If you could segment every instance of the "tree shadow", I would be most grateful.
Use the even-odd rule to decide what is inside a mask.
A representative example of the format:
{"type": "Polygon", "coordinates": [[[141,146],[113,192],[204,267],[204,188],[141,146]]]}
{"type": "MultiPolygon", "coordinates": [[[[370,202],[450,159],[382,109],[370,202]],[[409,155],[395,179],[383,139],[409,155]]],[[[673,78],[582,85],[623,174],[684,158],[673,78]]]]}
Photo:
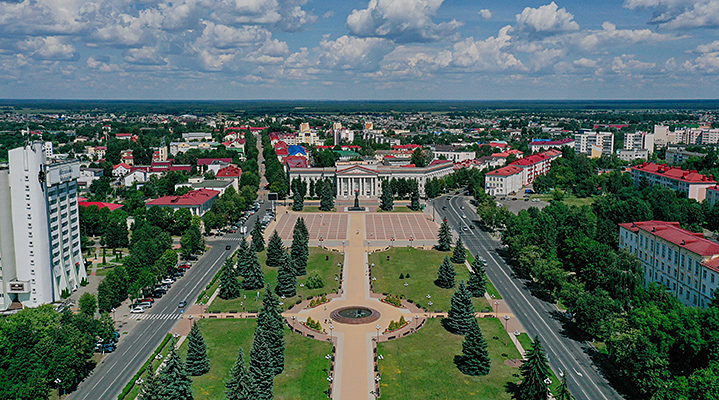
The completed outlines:
{"type": "Polygon", "coordinates": [[[513,399],[522,400],[520,399],[519,398],[519,383],[513,382],[507,382],[505,385],[505,391],[511,395],[513,399]]]}

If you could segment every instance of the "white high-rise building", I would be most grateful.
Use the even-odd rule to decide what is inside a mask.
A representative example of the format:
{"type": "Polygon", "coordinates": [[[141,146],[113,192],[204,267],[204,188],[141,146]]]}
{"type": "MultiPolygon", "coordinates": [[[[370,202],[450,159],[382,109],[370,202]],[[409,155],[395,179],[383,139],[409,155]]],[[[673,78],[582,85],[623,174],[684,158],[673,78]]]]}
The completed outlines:
{"type": "Polygon", "coordinates": [[[57,162],[47,159],[42,143],[36,142],[30,145],[8,151],[8,165],[0,168],[0,310],[17,307],[34,307],[61,300],[63,291],[71,292],[79,287],[81,281],[87,277],[81,249],[78,211],[77,182],[79,175],[79,162],[75,160],[57,162]]]}
{"type": "Polygon", "coordinates": [[[599,157],[603,155],[612,155],[614,149],[613,145],[614,137],[613,133],[609,132],[598,132],[583,130],[579,131],[581,132],[574,135],[575,140],[574,144],[576,152],[585,154],[593,158],[599,157]]]}

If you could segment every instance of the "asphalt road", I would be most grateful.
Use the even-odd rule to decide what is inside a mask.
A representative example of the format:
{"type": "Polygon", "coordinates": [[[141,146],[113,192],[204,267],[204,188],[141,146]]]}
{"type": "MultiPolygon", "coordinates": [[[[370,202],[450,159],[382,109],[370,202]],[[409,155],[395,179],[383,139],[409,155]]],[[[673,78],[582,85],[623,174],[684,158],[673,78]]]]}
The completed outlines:
{"type": "Polygon", "coordinates": [[[532,338],[538,336],[543,342],[551,368],[559,378],[561,371],[566,371],[568,384],[571,392],[577,400],[618,400],[623,398],[607,381],[593,364],[589,354],[594,350],[587,343],[575,341],[564,335],[562,324],[552,316],[558,311],[554,305],[534,297],[524,284],[524,280],[513,278],[511,268],[497,252],[498,243],[486,232],[480,229],[476,229],[463,232],[461,227],[479,219],[464,197],[452,196],[444,196],[433,201],[437,212],[441,217],[447,219],[451,227],[461,233],[465,245],[474,255],[478,254],[488,261],[487,275],[532,338]]]}

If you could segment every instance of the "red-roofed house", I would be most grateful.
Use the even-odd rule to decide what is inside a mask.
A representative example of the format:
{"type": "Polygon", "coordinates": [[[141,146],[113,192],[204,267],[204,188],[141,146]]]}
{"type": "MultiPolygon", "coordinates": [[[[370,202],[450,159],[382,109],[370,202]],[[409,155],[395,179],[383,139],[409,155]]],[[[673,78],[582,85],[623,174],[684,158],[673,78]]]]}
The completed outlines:
{"type": "Polygon", "coordinates": [[[514,161],[512,164],[524,169],[523,178],[523,185],[531,184],[537,176],[545,174],[548,172],[551,166],[551,162],[556,158],[561,157],[561,151],[555,150],[549,150],[549,151],[533,155],[514,161]]]}
{"type": "Polygon", "coordinates": [[[639,259],[644,269],[644,283],[656,282],[663,285],[687,306],[706,307],[719,286],[719,243],[704,238],[702,234],[681,229],[678,222],[649,221],[619,224],[619,247],[627,250],[639,259]]]}
{"type": "Polygon", "coordinates": [[[184,208],[188,208],[193,215],[203,216],[205,212],[211,208],[213,201],[219,196],[220,192],[215,190],[203,189],[200,189],[191,191],[181,196],[166,196],[146,202],[147,207],[155,206],[162,207],[169,207],[176,211],[177,209],[184,208]]]}
{"type": "Polygon", "coordinates": [[[712,175],[709,177],[699,173],[695,170],[689,171],[684,170],[663,164],[645,163],[631,167],[631,175],[636,186],[638,186],[643,180],[647,181],[649,185],[659,185],[667,187],[674,190],[686,193],[688,197],[699,202],[703,201],[706,196],[706,189],[717,184],[712,175]]]}
{"type": "Polygon", "coordinates": [[[300,156],[287,156],[281,161],[289,168],[308,168],[309,166],[307,160],[307,158],[300,156]]]}
{"type": "Polygon", "coordinates": [[[232,162],[232,158],[200,158],[196,161],[198,166],[202,166],[211,164],[215,161],[220,161],[228,164],[232,162]]]}
{"type": "Polygon", "coordinates": [[[221,180],[227,180],[232,181],[233,186],[235,191],[239,192],[239,182],[242,172],[241,168],[234,165],[230,165],[225,167],[218,170],[215,175],[216,179],[221,180]]]}
{"type": "Polygon", "coordinates": [[[131,172],[131,168],[133,168],[129,165],[124,163],[121,163],[114,166],[113,167],[113,176],[118,177],[124,176],[131,172]]]}
{"type": "Polygon", "coordinates": [[[485,192],[490,195],[495,196],[505,196],[511,193],[515,193],[521,189],[522,185],[522,179],[523,169],[514,165],[511,165],[489,172],[485,176],[485,192]]]}
{"type": "Polygon", "coordinates": [[[101,208],[105,208],[105,207],[110,209],[110,211],[113,211],[119,208],[123,207],[123,205],[121,204],[112,203],[104,202],[94,202],[82,201],[78,201],[78,206],[85,207],[94,206],[92,205],[96,206],[101,209],[101,208]]]}
{"type": "Polygon", "coordinates": [[[117,133],[115,136],[116,139],[121,140],[130,140],[132,135],[129,133],[117,133]]]}

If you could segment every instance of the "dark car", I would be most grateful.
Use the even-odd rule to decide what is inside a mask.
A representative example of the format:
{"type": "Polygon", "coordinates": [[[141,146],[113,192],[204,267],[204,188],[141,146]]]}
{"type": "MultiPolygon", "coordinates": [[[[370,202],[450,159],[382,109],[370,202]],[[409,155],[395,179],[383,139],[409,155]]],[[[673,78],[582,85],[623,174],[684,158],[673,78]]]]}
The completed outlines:
{"type": "Polygon", "coordinates": [[[443,210],[447,210],[447,206],[443,206],[442,208],[443,210]]]}
{"type": "Polygon", "coordinates": [[[232,249],[231,248],[231,246],[230,245],[226,245],[225,249],[228,250],[232,249]]]}
{"type": "Polygon", "coordinates": [[[190,255],[185,259],[189,260],[194,261],[198,260],[198,257],[195,255],[190,255]]]}
{"type": "Polygon", "coordinates": [[[164,290],[162,291],[157,291],[153,293],[153,297],[157,298],[161,298],[165,292],[164,290]]]}
{"type": "Polygon", "coordinates": [[[183,300],[184,301],[180,301],[178,305],[179,308],[185,308],[187,304],[187,301],[183,300]]]}

